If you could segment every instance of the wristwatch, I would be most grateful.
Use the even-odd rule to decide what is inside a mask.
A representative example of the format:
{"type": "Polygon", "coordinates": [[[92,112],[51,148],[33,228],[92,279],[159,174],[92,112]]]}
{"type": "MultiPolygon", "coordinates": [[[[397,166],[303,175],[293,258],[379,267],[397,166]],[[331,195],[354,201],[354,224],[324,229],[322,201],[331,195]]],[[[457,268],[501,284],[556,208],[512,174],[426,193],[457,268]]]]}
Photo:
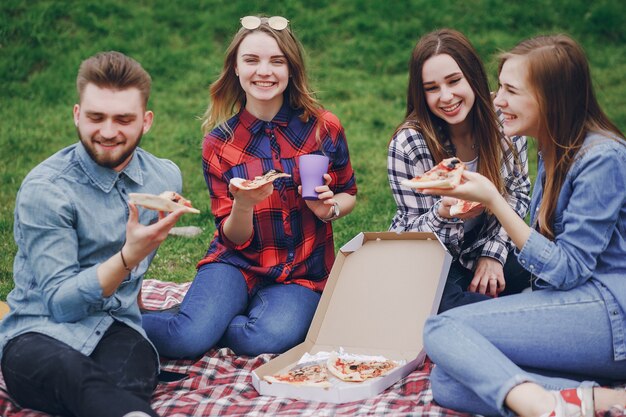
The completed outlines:
{"type": "Polygon", "coordinates": [[[323,218],[325,219],[320,218],[321,221],[325,223],[331,222],[339,218],[340,214],[340,207],[338,202],[334,202],[333,206],[331,208],[331,215],[327,218],[323,218]]]}

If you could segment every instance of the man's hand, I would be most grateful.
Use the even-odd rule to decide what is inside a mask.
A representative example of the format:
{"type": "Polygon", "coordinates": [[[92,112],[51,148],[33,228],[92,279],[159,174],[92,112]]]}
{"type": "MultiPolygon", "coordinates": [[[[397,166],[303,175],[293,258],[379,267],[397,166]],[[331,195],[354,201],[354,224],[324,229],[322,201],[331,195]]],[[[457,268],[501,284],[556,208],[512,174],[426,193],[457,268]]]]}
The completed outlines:
{"type": "Polygon", "coordinates": [[[186,211],[185,208],[181,208],[167,215],[163,212],[159,212],[159,220],[155,223],[146,226],[139,223],[138,208],[133,204],[129,202],[129,218],[126,227],[126,242],[122,250],[128,267],[132,268],[158,247],[167,237],[172,228],[186,211]]]}
{"type": "Polygon", "coordinates": [[[147,226],[139,223],[137,206],[129,202],[129,217],[126,227],[126,241],[120,252],[114,255],[98,267],[97,274],[103,297],[110,297],[129,274],[126,268],[132,269],[161,244],[167,237],[169,232],[181,216],[186,212],[186,208],[181,208],[167,215],[159,211],[159,220],[155,223],[147,226]]]}

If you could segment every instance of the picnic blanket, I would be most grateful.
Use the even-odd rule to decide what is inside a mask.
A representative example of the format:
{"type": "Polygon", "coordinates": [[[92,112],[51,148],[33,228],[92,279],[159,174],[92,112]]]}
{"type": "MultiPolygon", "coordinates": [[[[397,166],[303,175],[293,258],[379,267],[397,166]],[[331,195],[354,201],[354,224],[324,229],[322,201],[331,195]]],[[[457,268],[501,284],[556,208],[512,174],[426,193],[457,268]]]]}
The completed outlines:
{"type": "MultiPolygon", "coordinates": [[[[433,364],[428,362],[377,396],[366,400],[341,404],[323,403],[259,395],[251,384],[251,372],[277,355],[265,354],[255,357],[236,356],[229,348],[213,349],[197,360],[177,360],[161,359],[162,368],[167,371],[189,374],[187,378],[176,382],[159,383],[152,398],[152,406],[162,417],[218,416],[387,416],[469,417],[469,415],[442,408],[433,402],[428,377],[433,364]]],[[[149,308],[165,308],[179,302],[183,297],[190,283],[179,284],[154,280],[145,280],[142,289],[144,304],[149,308]]],[[[43,417],[47,414],[18,407],[8,396],[4,390],[0,390],[0,415],[7,417],[43,417]]],[[[4,388],[4,382],[0,378],[0,388],[4,388]]]]}

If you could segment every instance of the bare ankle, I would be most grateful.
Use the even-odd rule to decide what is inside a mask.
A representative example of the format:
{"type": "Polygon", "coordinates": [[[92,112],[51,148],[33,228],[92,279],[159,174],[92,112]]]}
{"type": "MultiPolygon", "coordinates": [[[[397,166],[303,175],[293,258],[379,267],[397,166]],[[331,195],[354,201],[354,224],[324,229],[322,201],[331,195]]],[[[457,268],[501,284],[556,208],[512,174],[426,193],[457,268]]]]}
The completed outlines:
{"type": "Polygon", "coordinates": [[[527,417],[541,416],[546,414],[555,408],[555,399],[553,395],[542,387],[534,383],[527,382],[516,386],[510,391],[505,400],[506,405],[520,416],[527,417]]]}
{"type": "MultiPolygon", "coordinates": [[[[601,387],[594,387],[594,399],[596,415],[604,416],[607,412],[609,417],[613,415],[610,413],[611,408],[617,406],[621,408],[621,413],[626,406],[626,391],[622,389],[620,390],[601,387]]],[[[619,408],[614,408],[615,412],[620,411],[619,408]]],[[[616,414],[619,415],[624,415],[622,414],[616,414]]]]}

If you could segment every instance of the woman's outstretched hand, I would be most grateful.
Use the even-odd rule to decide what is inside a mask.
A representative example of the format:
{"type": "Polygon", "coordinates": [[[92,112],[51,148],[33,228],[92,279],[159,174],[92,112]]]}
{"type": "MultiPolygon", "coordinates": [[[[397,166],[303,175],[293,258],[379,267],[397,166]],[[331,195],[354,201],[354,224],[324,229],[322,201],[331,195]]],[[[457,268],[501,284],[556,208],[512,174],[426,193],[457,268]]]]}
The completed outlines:
{"type": "Polygon", "coordinates": [[[494,184],[488,179],[480,174],[469,171],[463,171],[462,183],[450,189],[425,189],[421,191],[425,194],[431,194],[452,197],[469,201],[477,202],[488,208],[494,203],[497,198],[501,197],[494,184]]]}

